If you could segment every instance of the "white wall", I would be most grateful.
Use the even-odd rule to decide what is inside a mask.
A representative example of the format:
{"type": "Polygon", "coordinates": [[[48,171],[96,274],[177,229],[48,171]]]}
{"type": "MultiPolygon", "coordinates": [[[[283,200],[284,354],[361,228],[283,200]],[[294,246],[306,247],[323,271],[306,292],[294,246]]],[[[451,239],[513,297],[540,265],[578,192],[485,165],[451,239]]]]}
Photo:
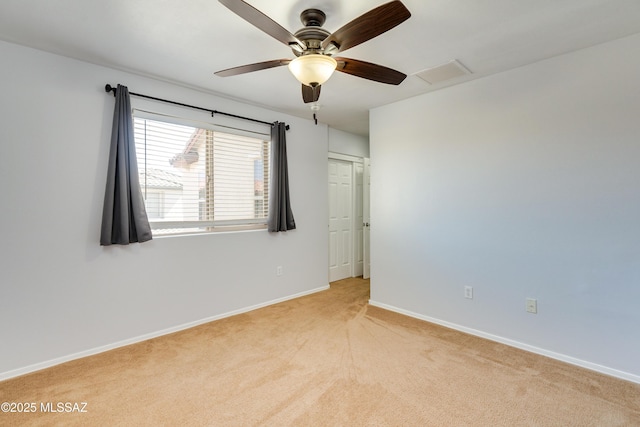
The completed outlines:
{"type": "Polygon", "coordinates": [[[640,84],[640,55],[640,34],[375,109],[371,114],[372,201],[372,302],[626,378],[640,382],[640,84]],[[526,297],[538,298],[538,315],[525,313],[526,297]],[[474,300],[463,298],[463,286],[474,286],[474,300]]]}
{"type": "MultiPolygon", "coordinates": [[[[2,183],[0,218],[1,254],[0,321],[4,328],[0,338],[0,379],[157,332],[327,286],[327,128],[305,120],[246,105],[163,82],[89,64],[11,44],[0,42],[2,94],[0,101],[0,179],[2,183]],[[103,91],[106,83],[127,85],[131,91],[270,121],[283,120],[292,126],[287,135],[292,206],[298,230],[272,235],[265,231],[162,238],[140,245],[99,247],[99,236],[114,99],[103,91]],[[284,267],[284,276],[276,277],[277,265],[284,267]]],[[[248,123],[235,121],[227,123],[241,127],[248,123]]],[[[181,109],[184,114],[199,114],[193,110],[181,109]]]]}
{"type": "Polygon", "coordinates": [[[369,141],[367,137],[353,134],[332,128],[328,128],[329,152],[349,155],[354,157],[369,158],[369,141]]]}

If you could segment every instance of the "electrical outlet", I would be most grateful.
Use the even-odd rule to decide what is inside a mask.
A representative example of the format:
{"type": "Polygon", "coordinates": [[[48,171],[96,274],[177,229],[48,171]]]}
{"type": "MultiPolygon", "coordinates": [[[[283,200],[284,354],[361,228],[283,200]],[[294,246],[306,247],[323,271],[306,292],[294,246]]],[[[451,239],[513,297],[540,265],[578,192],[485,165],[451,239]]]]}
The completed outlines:
{"type": "Polygon", "coordinates": [[[537,300],[532,298],[527,298],[526,301],[526,310],[528,313],[537,314],[537,300]]]}
{"type": "Polygon", "coordinates": [[[464,289],[464,297],[468,299],[473,299],[473,287],[469,286],[465,286],[464,289]]]}
{"type": "Polygon", "coordinates": [[[282,276],[283,274],[283,267],[281,266],[277,266],[276,271],[276,275],[278,276],[282,276]]]}

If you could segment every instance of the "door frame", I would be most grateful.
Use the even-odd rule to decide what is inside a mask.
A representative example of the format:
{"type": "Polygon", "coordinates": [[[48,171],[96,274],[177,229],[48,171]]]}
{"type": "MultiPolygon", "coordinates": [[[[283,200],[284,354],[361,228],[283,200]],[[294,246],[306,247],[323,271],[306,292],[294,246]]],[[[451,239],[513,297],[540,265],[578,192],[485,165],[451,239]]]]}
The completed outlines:
{"type": "Polygon", "coordinates": [[[370,169],[371,167],[370,158],[363,158],[364,162],[363,173],[363,220],[365,224],[363,227],[363,239],[364,237],[363,246],[363,279],[370,279],[370,262],[371,258],[370,251],[370,224],[371,220],[370,203],[370,169]]]}

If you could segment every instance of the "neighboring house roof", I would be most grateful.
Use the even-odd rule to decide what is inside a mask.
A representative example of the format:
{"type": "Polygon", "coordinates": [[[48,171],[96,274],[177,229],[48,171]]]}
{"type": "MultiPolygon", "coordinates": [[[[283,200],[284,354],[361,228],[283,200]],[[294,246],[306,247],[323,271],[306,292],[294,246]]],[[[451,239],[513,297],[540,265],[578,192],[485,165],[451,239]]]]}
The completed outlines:
{"type": "Polygon", "coordinates": [[[187,143],[183,152],[177,154],[170,159],[169,162],[172,166],[179,168],[183,168],[187,167],[191,164],[197,162],[199,159],[198,151],[201,143],[206,139],[206,129],[198,128],[193,133],[187,143]]]}
{"type": "Polygon", "coordinates": [[[145,170],[140,171],[140,181],[141,185],[146,185],[147,188],[178,189],[182,189],[182,184],[180,175],[165,170],[149,168],[145,170]]]}

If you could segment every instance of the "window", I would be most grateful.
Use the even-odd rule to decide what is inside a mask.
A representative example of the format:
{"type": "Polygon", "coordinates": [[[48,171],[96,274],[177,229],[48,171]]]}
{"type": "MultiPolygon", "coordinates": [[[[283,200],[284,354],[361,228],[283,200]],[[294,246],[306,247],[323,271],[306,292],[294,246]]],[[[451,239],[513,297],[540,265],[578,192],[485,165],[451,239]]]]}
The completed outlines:
{"type": "Polygon", "coordinates": [[[134,131],[141,188],[149,220],[154,236],[160,235],[259,228],[265,228],[268,212],[268,187],[270,142],[259,138],[222,132],[216,130],[166,122],[142,117],[134,117],[134,131]]]}

